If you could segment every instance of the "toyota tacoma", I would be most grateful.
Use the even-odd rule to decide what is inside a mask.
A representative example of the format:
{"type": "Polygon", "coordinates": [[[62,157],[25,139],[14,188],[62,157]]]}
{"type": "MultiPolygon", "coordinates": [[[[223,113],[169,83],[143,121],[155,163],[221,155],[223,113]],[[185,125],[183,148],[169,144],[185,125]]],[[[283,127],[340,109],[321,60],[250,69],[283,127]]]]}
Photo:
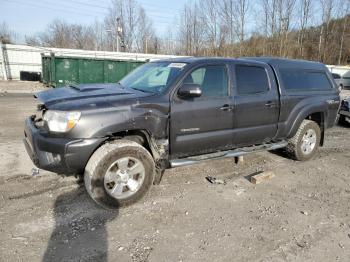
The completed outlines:
{"type": "Polygon", "coordinates": [[[211,159],[234,157],[252,152],[284,148],[286,153],[295,160],[303,161],[312,158],[319,147],[324,144],[326,129],[334,125],[340,105],[339,91],[328,69],[322,63],[274,58],[251,58],[236,59],[214,58],[187,58],[164,60],[147,63],[136,69],[116,84],[107,84],[73,85],[41,92],[34,95],[39,101],[37,113],[27,118],[25,122],[24,141],[26,149],[35,165],[42,169],[65,175],[78,175],[83,177],[87,192],[97,203],[108,208],[115,208],[133,203],[141,198],[153,184],[159,184],[165,169],[192,164],[211,159]]]}

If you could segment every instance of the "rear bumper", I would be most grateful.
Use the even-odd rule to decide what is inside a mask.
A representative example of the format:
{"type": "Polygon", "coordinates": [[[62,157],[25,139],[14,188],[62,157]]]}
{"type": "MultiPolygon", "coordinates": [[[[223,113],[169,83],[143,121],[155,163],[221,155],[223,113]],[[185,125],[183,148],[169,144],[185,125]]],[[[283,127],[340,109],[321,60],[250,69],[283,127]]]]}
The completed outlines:
{"type": "Polygon", "coordinates": [[[27,152],[33,162],[38,168],[61,174],[68,175],[79,174],[83,172],[88,161],[93,152],[94,152],[105,139],[106,138],[78,139],[64,138],[50,137],[48,133],[39,129],[35,126],[32,118],[26,118],[24,133],[25,137],[23,141],[27,152]]]}

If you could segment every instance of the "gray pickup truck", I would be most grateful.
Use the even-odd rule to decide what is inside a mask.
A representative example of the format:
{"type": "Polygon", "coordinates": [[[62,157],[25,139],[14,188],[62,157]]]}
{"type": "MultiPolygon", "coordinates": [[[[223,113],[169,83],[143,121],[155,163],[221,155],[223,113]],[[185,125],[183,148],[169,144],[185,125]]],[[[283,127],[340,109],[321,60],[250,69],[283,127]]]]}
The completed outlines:
{"type": "Polygon", "coordinates": [[[64,175],[83,175],[87,192],[99,204],[110,209],[130,204],[140,199],[152,184],[158,184],[166,168],[194,164],[206,160],[238,156],[252,152],[285,148],[285,152],[295,160],[309,160],[324,142],[325,130],[334,125],[340,104],[339,91],[329,71],[323,64],[314,62],[273,58],[252,58],[232,59],[210,58],[184,58],[151,62],[137,68],[117,84],[72,85],[65,87],[41,92],[35,95],[39,101],[37,113],[26,119],[24,142],[29,155],[37,167],[64,175]]]}

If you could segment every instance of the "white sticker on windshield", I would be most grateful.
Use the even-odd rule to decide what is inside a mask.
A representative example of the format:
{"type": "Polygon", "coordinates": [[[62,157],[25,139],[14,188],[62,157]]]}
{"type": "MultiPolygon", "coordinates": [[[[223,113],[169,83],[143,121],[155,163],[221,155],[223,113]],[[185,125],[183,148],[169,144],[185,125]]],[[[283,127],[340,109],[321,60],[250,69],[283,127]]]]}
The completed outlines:
{"type": "Polygon", "coordinates": [[[187,65],[185,64],[187,63],[171,63],[167,66],[169,67],[176,68],[182,68],[187,65]]]}

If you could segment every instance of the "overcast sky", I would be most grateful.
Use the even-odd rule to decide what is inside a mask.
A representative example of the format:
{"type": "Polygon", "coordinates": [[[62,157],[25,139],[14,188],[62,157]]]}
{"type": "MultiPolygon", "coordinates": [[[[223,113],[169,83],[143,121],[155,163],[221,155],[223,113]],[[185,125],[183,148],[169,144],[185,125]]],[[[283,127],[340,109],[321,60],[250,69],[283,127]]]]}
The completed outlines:
{"type": "MultiPolygon", "coordinates": [[[[47,24],[56,18],[63,19],[68,22],[72,23],[89,24],[97,20],[102,21],[110,5],[111,0],[101,0],[97,1],[89,0],[0,0],[0,22],[5,21],[13,31],[19,33],[20,37],[19,41],[23,40],[25,35],[29,35],[44,30],[47,24]]],[[[174,17],[188,0],[138,0],[138,3],[142,5],[146,10],[148,15],[152,18],[157,34],[162,35],[168,27],[174,21],[174,17]]]]}

